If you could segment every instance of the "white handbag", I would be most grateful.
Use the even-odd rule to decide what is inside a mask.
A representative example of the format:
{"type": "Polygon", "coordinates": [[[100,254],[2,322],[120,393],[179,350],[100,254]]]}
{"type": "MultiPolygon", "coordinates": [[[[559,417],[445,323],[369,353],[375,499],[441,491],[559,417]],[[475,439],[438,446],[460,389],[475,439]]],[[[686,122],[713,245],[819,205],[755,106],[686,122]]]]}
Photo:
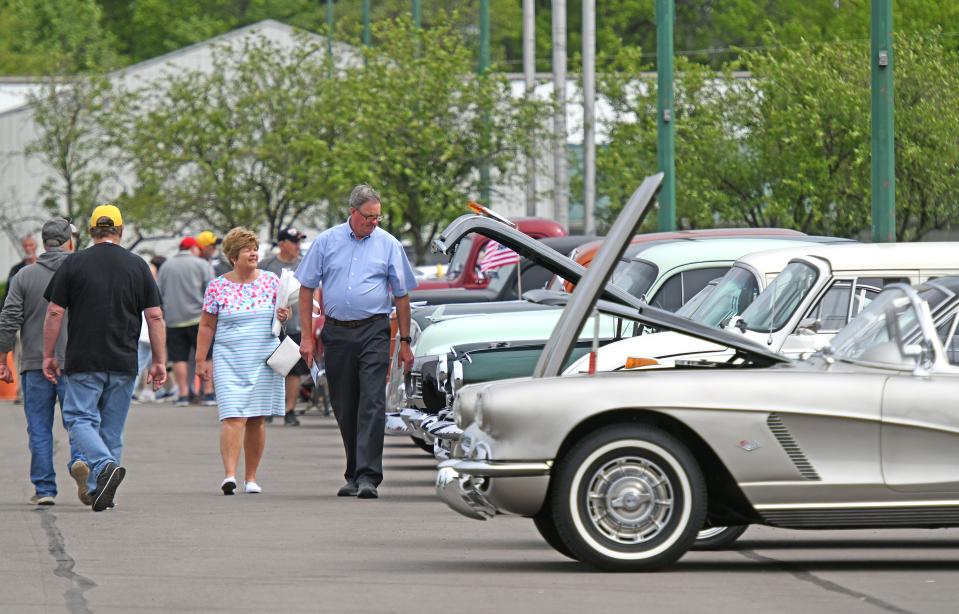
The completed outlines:
{"type": "Polygon", "coordinates": [[[288,375],[291,370],[300,358],[300,349],[298,344],[290,337],[286,336],[267,359],[266,362],[275,372],[284,377],[288,375]]]}

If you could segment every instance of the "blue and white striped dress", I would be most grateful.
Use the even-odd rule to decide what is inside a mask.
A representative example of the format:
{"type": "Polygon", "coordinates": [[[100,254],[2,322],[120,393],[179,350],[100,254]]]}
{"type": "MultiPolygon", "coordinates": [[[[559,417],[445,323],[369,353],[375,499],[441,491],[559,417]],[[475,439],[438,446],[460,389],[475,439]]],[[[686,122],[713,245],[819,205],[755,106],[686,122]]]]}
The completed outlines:
{"type": "Polygon", "coordinates": [[[241,417],[245,418],[271,415],[282,416],[285,411],[285,397],[284,378],[272,370],[265,361],[280,343],[272,334],[271,328],[279,281],[276,275],[268,271],[260,271],[258,277],[251,282],[243,284],[231,282],[223,276],[217,277],[208,285],[204,299],[204,311],[218,316],[213,349],[213,368],[219,420],[241,417]]]}

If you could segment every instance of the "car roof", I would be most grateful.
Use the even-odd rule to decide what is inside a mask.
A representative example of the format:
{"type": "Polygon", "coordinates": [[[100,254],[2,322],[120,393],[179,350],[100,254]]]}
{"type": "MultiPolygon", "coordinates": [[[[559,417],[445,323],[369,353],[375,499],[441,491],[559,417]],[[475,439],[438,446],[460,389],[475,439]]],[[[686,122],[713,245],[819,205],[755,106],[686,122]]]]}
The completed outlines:
{"type": "Polygon", "coordinates": [[[955,267],[959,269],[959,242],[920,242],[916,243],[878,243],[868,244],[854,243],[834,245],[812,245],[808,247],[781,249],[743,256],[739,262],[752,266],[758,270],[780,270],[792,259],[803,257],[814,257],[826,261],[832,270],[841,271],[845,270],[854,271],[880,268],[939,269],[947,268],[946,264],[951,261],[956,263],[955,267]]]}
{"type": "Polygon", "coordinates": [[[661,273],[677,267],[697,262],[722,261],[734,262],[746,254],[788,246],[794,248],[814,248],[818,245],[796,240],[745,238],[711,238],[693,241],[672,241],[653,245],[639,253],[632,259],[650,262],[657,265],[661,273]]]}
{"type": "MultiPolygon", "coordinates": [[[[781,228],[764,228],[716,228],[642,233],[634,235],[630,242],[630,246],[680,240],[690,240],[720,237],[768,237],[799,238],[807,235],[797,230],[781,228]]],[[[577,251],[577,258],[583,255],[588,255],[587,261],[597,252],[604,239],[600,237],[593,241],[583,244],[577,251]]]]}

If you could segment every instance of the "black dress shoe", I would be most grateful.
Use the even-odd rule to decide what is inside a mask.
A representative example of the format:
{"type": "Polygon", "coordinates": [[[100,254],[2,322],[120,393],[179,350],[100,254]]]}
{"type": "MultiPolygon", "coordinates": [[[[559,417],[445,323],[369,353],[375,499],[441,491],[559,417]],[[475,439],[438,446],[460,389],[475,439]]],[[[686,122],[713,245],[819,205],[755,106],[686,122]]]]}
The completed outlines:
{"type": "Polygon", "coordinates": [[[358,486],[352,482],[348,482],[338,490],[337,495],[340,497],[357,496],[358,492],[358,486]]]}
{"type": "Polygon", "coordinates": [[[363,499],[374,499],[378,498],[378,493],[376,487],[371,484],[367,483],[363,483],[358,487],[357,497],[363,499]]]}
{"type": "Polygon", "coordinates": [[[287,412],[284,417],[284,424],[288,426],[299,426],[300,422],[296,415],[295,411],[287,412]]]}

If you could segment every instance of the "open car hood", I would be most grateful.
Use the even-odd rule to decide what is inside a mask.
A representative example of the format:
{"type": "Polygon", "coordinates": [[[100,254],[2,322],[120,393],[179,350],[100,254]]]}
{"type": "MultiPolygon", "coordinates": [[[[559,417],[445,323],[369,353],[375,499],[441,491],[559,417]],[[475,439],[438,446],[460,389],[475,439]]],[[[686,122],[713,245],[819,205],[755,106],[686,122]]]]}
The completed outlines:
{"type": "Polygon", "coordinates": [[[644,304],[624,309],[601,301],[601,291],[607,284],[613,270],[651,206],[662,184],[663,174],[659,173],[645,178],[624,207],[585,274],[579,281],[567,301],[553,334],[547,342],[534,371],[533,377],[552,377],[561,375],[563,368],[586,321],[597,307],[605,312],[641,322],[648,325],[689,335],[708,341],[728,346],[757,364],[775,364],[789,360],[755,343],[644,304]]]}
{"type": "MultiPolygon", "coordinates": [[[[433,251],[451,255],[461,240],[470,233],[476,233],[494,240],[559,276],[576,284],[587,271],[584,267],[541,242],[497,219],[477,214],[467,214],[459,217],[449,224],[432,243],[433,251]]],[[[643,301],[611,283],[603,286],[602,298],[622,304],[637,307],[644,305],[643,301]]]]}

